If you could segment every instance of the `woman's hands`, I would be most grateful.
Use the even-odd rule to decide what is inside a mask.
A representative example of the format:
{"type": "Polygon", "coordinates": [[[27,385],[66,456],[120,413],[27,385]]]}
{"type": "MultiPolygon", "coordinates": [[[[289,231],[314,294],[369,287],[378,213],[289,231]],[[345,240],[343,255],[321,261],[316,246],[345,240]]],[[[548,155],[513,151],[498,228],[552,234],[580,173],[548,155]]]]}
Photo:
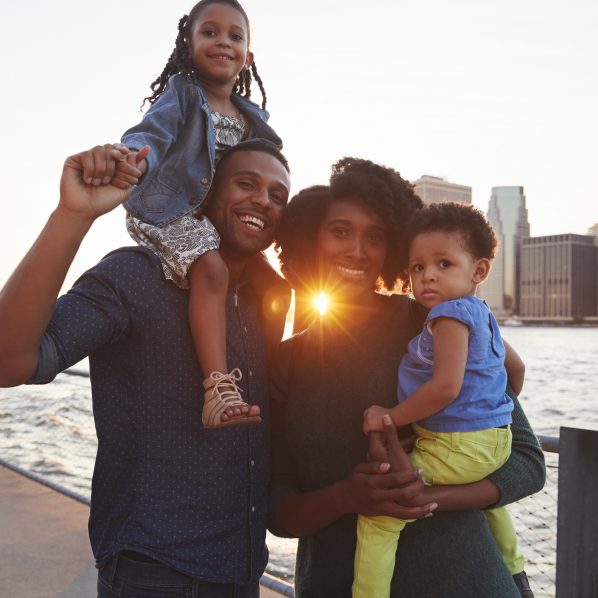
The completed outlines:
{"type": "Polygon", "coordinates": [[[347,514],[388,515],[403,519],[417,519],[430,516],[437,507],[436,501],[429,498],[421,476],[422,472],[413,466],[402,447],[395,428],[389,417],[385,416],[383,432],[370,434],[370,457],[375,460],[357,465],[347,477],[331,485],[312,491],[287,495],[280,503],[277,510],[277,525],[288,534],[297,537],[310,536],[347,514]]]}
{"type": "Polygon", "coordinates": [[[339,483],[336,488],[339,508],[343,513],[357,513],[365,515],[388,515],[403,519],[416,519],[431,516],[438,503],[427,501],[421,470],[414,468],[402,446],[389,414],[383,417],[383,432],[370,432],[369,463],[359,464],[346,479],[339,483]]]}

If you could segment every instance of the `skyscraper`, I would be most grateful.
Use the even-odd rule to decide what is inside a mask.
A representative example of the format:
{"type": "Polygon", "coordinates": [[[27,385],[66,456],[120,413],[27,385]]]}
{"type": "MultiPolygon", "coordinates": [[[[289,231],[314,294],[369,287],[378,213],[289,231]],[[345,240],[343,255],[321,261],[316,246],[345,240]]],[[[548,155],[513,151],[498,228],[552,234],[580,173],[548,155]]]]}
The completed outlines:
{"type": "Polygon", "coordinates": [[[520,250],[522,239],[529,237],[530,229],[523,186],[517,186],[493,187],[487,215],[490,223],[493,227],[499,241],[498,255],[494,261],[489,278],[480,288],[480,296],[485,299],[496,315],[507,315],[518,314],[519,304],[518,294],[520,281],[520,250]]]}
{"type": "Polygon", "coordinates": [[[413,183],[416,192],[425,204],[436,203],[451,201],[471,204],[472,200],[472,191],[470,186],[461,185],[449,182],[442,178],[429,175],[423,175],[413,183]]]}

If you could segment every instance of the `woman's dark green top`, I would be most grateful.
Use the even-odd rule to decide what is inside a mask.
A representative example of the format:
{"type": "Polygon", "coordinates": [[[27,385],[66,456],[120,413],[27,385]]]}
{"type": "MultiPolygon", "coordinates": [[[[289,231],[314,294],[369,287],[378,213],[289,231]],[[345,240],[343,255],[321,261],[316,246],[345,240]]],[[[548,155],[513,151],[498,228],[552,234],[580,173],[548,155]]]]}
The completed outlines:
{"type": "MultiPolygon", "coordinates": [[[[272,453],[270,529],[276,535],[287,536],[276,520],[277,507],[285,496],[327,486],[345,478],[356,465],[364,461],[367,451],[367,439],[362,430],[363,411],[373,403],[389,407],[395,406],[398,366],[410,339],[420,332],[424,319],[423,309],[406,297],[395,295],[382,298],[383,307],[363,323],[351,327],[316,325],[284,342],[275,357],[272,370],[272,453]]],[[[519,594],[493,540],[482,511],[439,513],[409,525],[401,534],[391,595],[403,598],[478,598],[483,595],[498,598],[518,598],[519,594]]],[[[355,514],[345,516],[317,533],[299,540],[295,583],[297,598],[350,598],[356,537],[356,518],[355,514]]],[[[519,404],[515,399],[512,455],[506,464],[490,477],[500,491],[500,505],[509,503],[542,489],[545,474],[543,454],[519,404]]]]}

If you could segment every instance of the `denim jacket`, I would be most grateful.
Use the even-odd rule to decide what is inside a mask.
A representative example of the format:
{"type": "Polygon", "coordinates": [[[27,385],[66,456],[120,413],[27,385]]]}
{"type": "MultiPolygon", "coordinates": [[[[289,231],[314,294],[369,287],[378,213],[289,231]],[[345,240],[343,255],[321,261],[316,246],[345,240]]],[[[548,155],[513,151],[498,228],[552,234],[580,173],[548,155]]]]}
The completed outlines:
{"type": "MultiPolygon", "coordinates": [[[[139,149],[147,144],[152,148],[147,158],[149,168],[139,185],[134,188],[125,206],[130,214],[152,225],[163,226],[195,210],[203,201],[211,186],[215,167],[215,134],[207,97],[203,90],[183,75],[177,74],[169,79],[166,89],[144,116],[141,122],[124,133],[121,141],[131,149],[139,149]]],[[[234,93],[230,99],[240,110],[249,126],[248,138],[265,138],[282,148],[282,141],[267,123],[269,114],[250,101],[234,93]]]]}

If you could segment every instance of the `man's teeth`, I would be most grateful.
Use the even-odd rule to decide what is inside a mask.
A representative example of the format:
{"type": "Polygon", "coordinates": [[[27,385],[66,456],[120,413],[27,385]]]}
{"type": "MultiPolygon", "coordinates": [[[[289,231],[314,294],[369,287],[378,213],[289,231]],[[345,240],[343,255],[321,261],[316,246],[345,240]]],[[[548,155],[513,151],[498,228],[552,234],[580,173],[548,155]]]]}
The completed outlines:
{"type": "Polygon", "coordinates": [[[243,223],[249,224],[253,226],[255,226],[261,230],[263,230],[265,226],[265,222],[262,220],[256,217],[247,215],[243,215],[239,217],[243,223]]]}
{"type": "Polygon", "coordinates": [[[364,270],[360,270],[352,269],[338,265],[336,267],[343,275],[357,277],[362,276],[366,273],[365,272],[364,270]]]}

